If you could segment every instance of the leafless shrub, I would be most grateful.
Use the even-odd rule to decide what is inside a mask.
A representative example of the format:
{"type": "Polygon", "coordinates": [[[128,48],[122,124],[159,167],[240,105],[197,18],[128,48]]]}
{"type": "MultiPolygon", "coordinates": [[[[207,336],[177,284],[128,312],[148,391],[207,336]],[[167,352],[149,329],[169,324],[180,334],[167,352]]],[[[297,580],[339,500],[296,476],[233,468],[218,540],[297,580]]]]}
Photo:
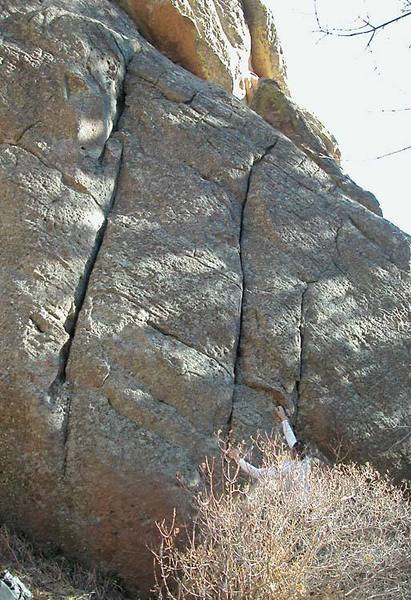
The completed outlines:
{"type": "MultiPolygon", "coordinates": [[[[156,556],[157,585],[154,591],[158,599],[291,600],[309,598],[324,599],[403,599],[411,597],[410,516],[409,505],[402,491],[377,474],[370,466],[340,465],[332,468],[314,464],[311,473],[309,498],[289,489],[283,479],[271,479],[253,486],[241,484],[238,474],[230,471],[223,461],[224,480],[223,489],[215,483],[221,473],[214,463],[206,463],[203,469],[206,485],[195,499],[198,515],[195,525],[191,528],[184,548],[180,545],[182,536],[175,521],[168,525],[164,522],[158,525],[161,536],[161,544],[156,556]]],[[[276,451],[271,443],[260,439],[265,464],[280,463],[288,454],[276,451]]]]}
{"type": "Polygon", "coordinates": [[[14,534],[3,525],[0,529],[0,571],[8,570],[14,575],[18,576],[32,593],[35,600],[124,600],[125,596],[122,592],[115,579],[94,570],[88,570],[73,562],[68,560],[61,556],[46,556],[35,550],[31,543],[21,537],[14,534]]]}

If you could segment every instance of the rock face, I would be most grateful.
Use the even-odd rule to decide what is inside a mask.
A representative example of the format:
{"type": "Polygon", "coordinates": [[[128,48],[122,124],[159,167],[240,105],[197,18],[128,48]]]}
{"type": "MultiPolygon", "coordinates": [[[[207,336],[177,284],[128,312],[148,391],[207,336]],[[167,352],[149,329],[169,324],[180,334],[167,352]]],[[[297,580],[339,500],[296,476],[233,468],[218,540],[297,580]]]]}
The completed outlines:
{"type": "Polygon", "coordinates": [[[282,50],[275,26],[273,15],[268,8],[264,0],[243,0],[242,4],[243,6],[244,16],[250,32],[251,38],[251,63],[253,72],[259,77],[272,79],[276,81],[282,90],[287,91],[286,76],[286,69],[282,50]]]}
{"type": "Polygon", "coordinates": [[[339,164],[341,156],[336,140],[314,116],[298,107],[273,79],[261,78],[251,103],[251,108],[260,115],[275,128],[281,131],[306,153],[311,153],[313,160],[322,156],[328,156],[333,159],[339,164]]]}
{"type": "Polygon", "coordinates": [[[300,434],[331,457],[338,450],[354,460],[371,460],[380,468],[390,467],[396,478],[409,476],[408,336],[410,282],[410,246],[408,237],[376,214],[340,193],[333,180],[284,136],[230,94],[175,65],[146,42],[123,13],[108,1],[95,0],[14,1],[0,2],[1,38],[0,180],[2,205],[0,270],[2,335],[0,341],[0,519],[87,561],[115,570],[144,595],[150,585],[152,560],[146,546],[152,539],[153,521],[186,506],[186,497],[176,478],[177,471],[189,487],[198,482],[197,465],[204,455],[216,452],[215,430],[241,437],[271,427],[272,408],[277,401],[289,407],[300,434]]]}
{"type": "Polygon", "coordinates": [[[138,25],[143,35],[174,61],[180,64],[203,79],[210,79],[221,85],[228,91],[241,98],[246,96],[246,83],[250,78],[249,64],[251,52],[251,43],[250,34],[245,22],[240,0],[213,0],[207,3],[195,0],[119,0],[118,4],[126,10],[138,25]]]}
{"type": "Polygon", "coordinates": [[[171,59],[201,78],[215,82],[240,99],[250,95],[258,77],[269,77],[275,79],[286,89],[285,70],[280,46],[272,16],[262,0],[212,0],[208,2],[197,0],[116,0],[117,4],[124,8],[137,24],[142,34],[171,59]]]}
{"type": "Polygon", "coordinates": [[[134,20],[145,37],[170,58],[201,78],[217,83],[237,97],[244,100],[269,123],[288,137],[322,169],[326,172],[345,196],[362,204],[377,214],[382,214],[377,200],[373,194],[360,188],[340,167],[340,152],[336,140],[312,114],[296,105],[290,97],[286,79],[286,68],[272,13],[263,0],[214,0],[206,3],[195,0],[115,0],[134,20]]]}
{"type": "Polygon", "coordinates": [[[372,193],[362,189],[346,174],[342,170],[340,166],[340,152],[335,138],[324,127],[313,114],[300,108],[292,101],[287,92],[274,79],[261,78],[255,88],[251,102],[251,108],[259,114],[269,123],[287,136],[333,180],[339,191],[354,201],[358,202],[377,214],[382,215],[378,201],[372,193]]]}

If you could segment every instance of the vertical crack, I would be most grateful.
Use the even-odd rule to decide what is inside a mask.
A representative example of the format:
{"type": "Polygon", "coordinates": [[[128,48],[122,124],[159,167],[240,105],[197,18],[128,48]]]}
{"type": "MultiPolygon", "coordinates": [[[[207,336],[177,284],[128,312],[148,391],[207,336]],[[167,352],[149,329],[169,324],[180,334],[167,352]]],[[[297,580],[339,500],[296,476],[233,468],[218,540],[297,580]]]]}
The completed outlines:
{"type": "MultiPolygon", "coordinates": [[[[72,399],[70,393],[66,390],[67,374],[67,368],[79,318],[85,299],[91,278],[105,235],[110,215],[115,205],[119,176],[121,171],[123,152],[122,146],[117,159],[117,169],[115,175],[110,199],[104,210],[104,219],[96,234],[94,242],[74,293],[73,307],[64,324],[64,328],[69,337],[60,350],[58,373],[48,389],[48,395],[50,403],[64,405],[65,413],[62,429],[62,445],[63,449],[62,470],[63,479],[66,473],[67,465],[68,440],[70,432],[70,420],[72,399]]],[[[126,62],[123,56],[124,64],[124,73],[119,88],[117,99],[116,113],[112,129],[103,147],[102,156],[113,136],[118,130],[119,122],[126,106],[125,101],[125,82],[131,58],[126,62]]]]}
{"type": "Polygon", "coordinates": [[[338,258],[341,258],[341,252],[339,246],[339,241],[340,233],[344,226],[344,225],[342,222],[337,228],[335,234],[335,245],[337,253],[338,258]]]}
{"type": "Polygon", "coordinates": [[[343,257],[340,248],[339,243],[340,233],[344,226],[344,223],[341,223],[337,228],[335,234],[334,240],[336,252],[336,256],[334,259],[332,256],[332,261],[336,269],[343,275],[347,278],[347,273],[340,265],[340,263],[343,264],[343,257]]]}
{"type": "Polygon", "coordinates": [[[305,304],[306,300],[306,295],[309,289],[309,283],[307,283],[302,292],[301,299],[299,325],[298,323],[299,341],[298,373],[295,386],[296,392],[296,399],[294,417],[294,425],[297,430],[299,412],[301,400],[301,385],[304,373],[304,354],[305,346],[304,348],[305,328],[305,312],[306,308],[305,304]]]}
{"type": "Polygon", "coordinates": [[[229,439],[232,426],[235,398],[235,391],[240,379],[239,366],[241,351],[241,343],[243,324],[243,316],[245,300],[246,283],[244,263],[244,253],[243,249],[244,243],[244,228],[245,212],[251,187],[255,167],[263,161],[266,157],[275,147],[279,138],[277,138],[274,142],[268,146],[262,154],[254,158],[249,171],[246,189],[241,209],[239,236],[239,257],[242,276],[239,322],[237,333],[236,350],[234,365],[233,389],[231,403],[231,410],[227,421],[226,430],[226,435],[228,441],[229,439]]]}

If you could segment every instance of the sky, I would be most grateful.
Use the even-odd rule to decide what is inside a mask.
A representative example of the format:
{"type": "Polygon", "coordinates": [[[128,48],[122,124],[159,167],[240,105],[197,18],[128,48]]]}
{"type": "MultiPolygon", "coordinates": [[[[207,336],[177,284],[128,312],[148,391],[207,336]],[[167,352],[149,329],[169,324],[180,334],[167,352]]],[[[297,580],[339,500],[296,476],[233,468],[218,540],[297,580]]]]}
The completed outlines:
{"type": "MultiPolygon", "coordinates": [[[[411,149],[383,158],[376,158],[411,145],[411,16],[400,21],[377,33],[367,49],[369,36],[346,37],[328,36],[321,34],[315,17],[314,0],[265,0],[272,10],[285,55],[289,84],[293,98],[298,104],[314,113],[336,138],[342,153],[342,167],[358,184],[374,193],[380,202],[384,217],[411,235],[411,149]]],[[[323,28],[347,28],[361,25],[359,17],[369,18],[370,22],[377,24],[398,15],[404,3],[400,0],[317,0],[319,18],[323,28]]]]}

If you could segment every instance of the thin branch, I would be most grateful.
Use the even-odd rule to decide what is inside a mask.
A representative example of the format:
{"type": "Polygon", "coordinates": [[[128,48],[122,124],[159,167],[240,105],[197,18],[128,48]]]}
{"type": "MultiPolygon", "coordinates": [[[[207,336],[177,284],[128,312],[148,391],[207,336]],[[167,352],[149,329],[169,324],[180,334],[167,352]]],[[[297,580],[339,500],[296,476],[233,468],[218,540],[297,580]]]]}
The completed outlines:
{"type": "Polygon", "coordinates": [[[379,159],[391,156],[402,152],[407,150],[411,149],[411,145],[410,145],[394,151],[381,155],[376,157],[376,159],[379,159]]]}
{"type": "Polygon", "coordinates": [[[405,107],[407,108],[397,109],[381,109],[381,112],[386,113],[393,113],[410,111],[411,109],[411,107],[405,107]]]}
{"type": "Polygon", "coordinates": [[[363,35],[370,35],[370,39],[368,40],[367,47],[371,44],[375,36],[378,31],[411,15],[411,11],[408,11],[393,18],[383,22],[377,25],[373,25],[369,20],[362,19],[363,23],[361,26],[353,28],[333,28],[323,27],[320,21],[317,3],[317,0],[314,0],[314,7],[315,17],[320,33],[327,35],[334,35],[340,37],[351,37],[363,35]]]}

